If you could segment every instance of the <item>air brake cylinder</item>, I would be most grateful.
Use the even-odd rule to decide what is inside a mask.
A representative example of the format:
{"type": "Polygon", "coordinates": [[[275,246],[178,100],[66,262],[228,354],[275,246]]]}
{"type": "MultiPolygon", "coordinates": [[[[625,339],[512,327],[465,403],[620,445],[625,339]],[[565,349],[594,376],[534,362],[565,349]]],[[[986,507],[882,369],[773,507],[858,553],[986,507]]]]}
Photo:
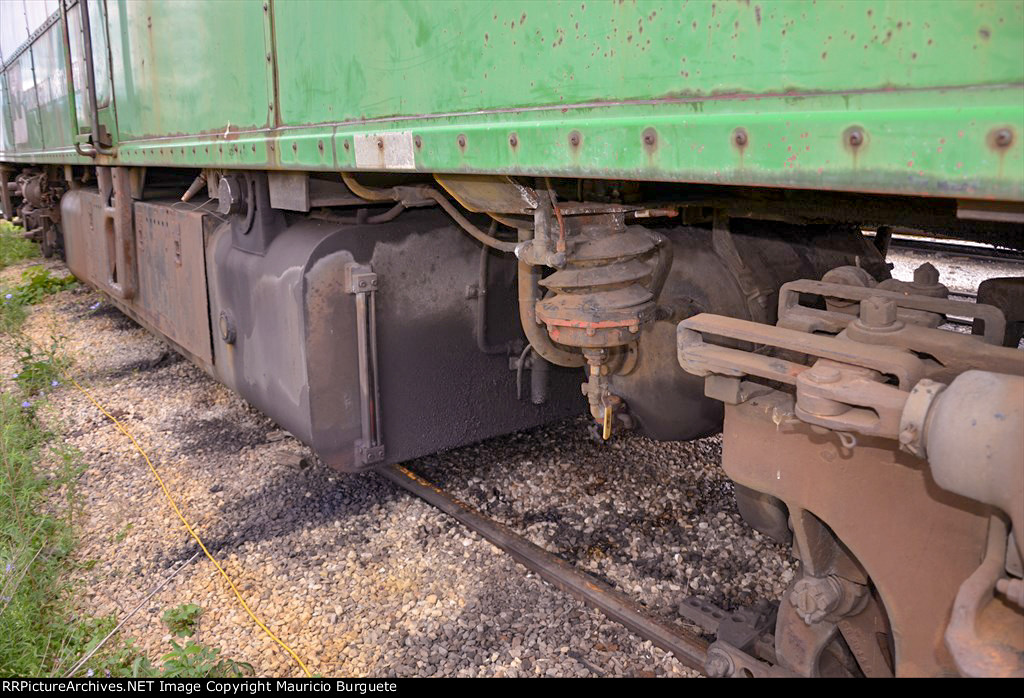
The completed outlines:
{"type": "Polygon", "coordinates": [[[549,338],[557,344],[580,349],[587,362],[588,380],[584,387],[592,416],[602,425],[604,438],[609,438],[614,420],[628,427],[632,424],[622,400],[611,392],[609,377],[626,361],[627,347],[637,341],[643,328],[655,320],[658,296],[671,264],[671,247],[663,236],[639,226],[625,227],[621,213],[594,216],[559,217],[557,242],[554,253],[545,255],[544,244],[553,242],[552,237],[539,236],[520,253],[526,261],[542,259],[557,266],[556,271],[538,282],[547,292],[535,305],[536,322],[545,324],[549,338]]]}

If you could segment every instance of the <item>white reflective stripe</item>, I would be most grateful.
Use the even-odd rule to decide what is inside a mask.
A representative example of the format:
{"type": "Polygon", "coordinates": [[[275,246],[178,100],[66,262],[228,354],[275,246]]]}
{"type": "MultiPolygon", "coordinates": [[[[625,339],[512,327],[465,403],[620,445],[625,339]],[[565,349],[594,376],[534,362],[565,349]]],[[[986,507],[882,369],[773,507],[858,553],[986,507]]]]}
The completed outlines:
{"type": "Polygon", "coordinates": [[[408,131],[375,134],[360,134],[354,135],[355,162],[357,168],[392,170],[415,170],[415,152],[412,133],[408,131]]]}

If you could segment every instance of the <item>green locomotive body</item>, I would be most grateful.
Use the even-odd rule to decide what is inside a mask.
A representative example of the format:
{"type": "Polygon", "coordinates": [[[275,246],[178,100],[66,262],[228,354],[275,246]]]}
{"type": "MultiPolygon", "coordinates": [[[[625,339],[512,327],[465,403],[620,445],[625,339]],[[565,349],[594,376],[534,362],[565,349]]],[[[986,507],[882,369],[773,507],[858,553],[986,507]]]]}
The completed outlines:
{"type": "Polygon", "coordinates": [[[1024,7],[1018,2],[660,2],[293,2],[152,2],[124,0],[89,3],[93,72],[88,74],[80,31],[80,4],[69,7],[70,40],[63,40],[57,0],[4,3],[3,122],[0,159],[24,163],[90,163],[73,145],[93,128],[87,82],[95,81],[102,164],[340,171],[361,169],[620,178],[1024,201],[1024,165],[1019,128],[1024,121],[1024,7]],[[359,146],[380,138],[386,143],[381,154],[359,146]],[[1000,141],[1000,129],[1011,130],[1010,143],[1000,141]]]}

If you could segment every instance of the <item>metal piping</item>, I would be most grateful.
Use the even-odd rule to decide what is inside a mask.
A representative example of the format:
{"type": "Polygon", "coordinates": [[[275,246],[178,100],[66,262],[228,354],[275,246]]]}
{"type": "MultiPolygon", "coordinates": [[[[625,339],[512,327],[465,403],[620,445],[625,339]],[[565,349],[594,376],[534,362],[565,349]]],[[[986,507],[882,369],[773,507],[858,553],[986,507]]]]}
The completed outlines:
{"type": "Polygon", "coordinates": [[[505,252],[514,252],[519,244],[512,242],[503,242],[485,233],[464,217],[442,193],[430,187],[421,188],[422,193],[435,201],[468,233],[484,245],[505,252]]]}
{"type": "Polygon", "coordinates": [[[401,201],[407,206],[422,204],[424,199],[432,200],[442,207],[467,233],[486,246],[505,252],[515,252],[518,243],[502,241],[485,233],[463,216],[444,194],[433,187],[422,185],[395,187],[388,189],[377,189],[366,187],[358,183],[350,174],[342,172],[341,176],[344,182],[355,195],[371,201],[384,201],[388,200],[401,201]],[[414,194],[411,200],[407,194],[414,194]]]}
{"type": "MultiPolygon", "coordinates": [[[[544,327],[538,324],[536,317],[536,304],[540,297],[540,269],[530,265],[519,259],[517,268],[519,309],[522,327],[529,343],[540,357],[554,364],[569,367],[583,367],[586,361],[582,354],[561,348],[552,341],[544,327]]],[[[520,230],[520,241],[529,240],[532,235],[529,231],[520,230]]]]}
{"type": "Polygon", "coordinates": [[[396,200],[400,198],[397,194],[394,188],[386,189],[382,189],[367,187],[357,182],[349,173],[341,172],[341,178],[348,188],[358,197],[371,201],[381,201],[396,200]]]}

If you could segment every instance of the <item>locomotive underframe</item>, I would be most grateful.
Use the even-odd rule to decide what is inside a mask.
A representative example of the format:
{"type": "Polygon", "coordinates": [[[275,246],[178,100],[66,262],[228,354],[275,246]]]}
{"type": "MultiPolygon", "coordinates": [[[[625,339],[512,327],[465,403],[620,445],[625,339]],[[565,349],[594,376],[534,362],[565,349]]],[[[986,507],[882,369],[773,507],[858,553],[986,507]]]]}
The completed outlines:
{"type": "MultiPolygon", "coordinates": [[[[774,633],[757,624],[743,630],[744,644],[723,633],[707,655],[712,676],[1018,674],[1024,618],[1018,601],[1020,500],[992,494],[1017,489],[1024,465],[1010,458],[987,470],[987,491],[947,483],[967,459],[948,461],[940,484],[922,444],[896,430],[914,380],[953,381],[970,369],[983,368],[1000,375],[1024,373],[1023,353],[1011,348],[1020,338],[1019,284],[992,281],[983,298],[999,306],[953,302],[928,264],[908,283],[889,280],[883,246],[894,224],[964,237],[1020,241],[1013,207],[998,220],[962,220],[955,202],[762,190],[671,187],[667,184],[480,177],[330,179],[317,176],[220,170],[148,173],[140,168],[41,168],[6,173],[20,212],[52,220],[72,272],[109,295],[116,305],[309,444],[325,462],[346,471],[378,467],[590,409],[596,439],[630,428],[665,441],[713,433],[725,421],[723,466],[735,483],[740,512],[763,533],[793,544],[803,570],[774,613],[746,613],[774,623],[774,633]],[[946,314],[977,317],[975,338],[934,330],[946,314]],[[816,393],[805,370],[814,360],[841,377],[816,393]],[[861,235],[861,224],[879,227],[874,245],[861,235]],[[696,332],[716,337],[715,344],[693,340],[696,332]]],[[[988,429],[993,438],[1020,438],[1018,393],[1010,391],[1010,422],[988,429]]]]}

